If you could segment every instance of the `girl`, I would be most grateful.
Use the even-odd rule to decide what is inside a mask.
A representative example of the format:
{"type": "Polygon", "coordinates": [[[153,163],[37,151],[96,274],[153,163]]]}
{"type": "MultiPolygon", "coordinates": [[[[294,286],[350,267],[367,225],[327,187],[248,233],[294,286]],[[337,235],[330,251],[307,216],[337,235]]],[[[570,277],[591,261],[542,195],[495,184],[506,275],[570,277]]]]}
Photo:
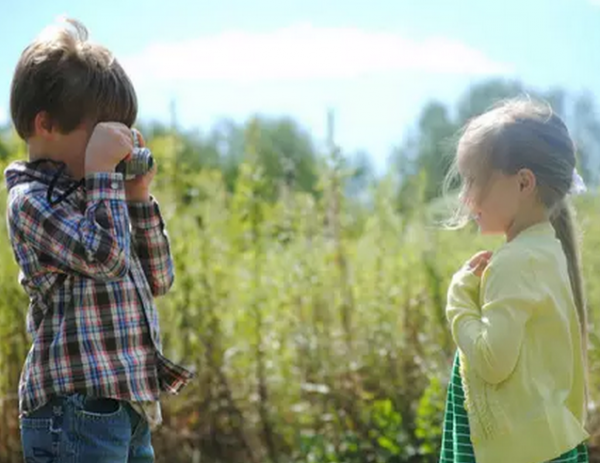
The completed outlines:
{"type": "Polygon", "coordinates": [[[505,234],[506,242],[496,253],[483,252],[476,255],[455,274],[449,287],[446,313],[458,350],[448,394],[440,462],[515,463],[541,463],[551,461],[566,463],[587,462],[585,421],[587,401],[586,368],[587,331],[582,279],[575,233],[567,196],[580,181],[575,169],[574,146],[564,122],[548,107],[528,101],[511,100],[471,121],[459,141],[455,168],[463,182],[462,202],[484,234],[505,234]]]}

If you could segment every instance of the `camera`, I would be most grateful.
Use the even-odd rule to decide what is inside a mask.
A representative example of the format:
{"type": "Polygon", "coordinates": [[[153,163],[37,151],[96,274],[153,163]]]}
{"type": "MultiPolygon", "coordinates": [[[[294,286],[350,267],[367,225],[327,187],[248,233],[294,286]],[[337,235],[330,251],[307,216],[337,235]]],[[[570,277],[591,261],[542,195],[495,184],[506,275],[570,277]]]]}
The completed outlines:
{"type": "Polygon", "coordinates": [[[125,180],[130,180],[138,176],[144,175],[151,170],[154,164],[154,160],[151,151],[145,147],[134,148],[130,156],[120,162],[116,167],[115,171],[123,174],[125,180]]]}
{"type": "Polygon", "coordinates": [[[130,180],[142,175],[144,175],[152,169],[154,165],[154,159],[150,150],[144,146],[140,146],[140,134],[135,130],[131,130],[134,143],[134,148],[131,154],[117,165],[115,171],[123,174],[125,180],[130,180]]]}

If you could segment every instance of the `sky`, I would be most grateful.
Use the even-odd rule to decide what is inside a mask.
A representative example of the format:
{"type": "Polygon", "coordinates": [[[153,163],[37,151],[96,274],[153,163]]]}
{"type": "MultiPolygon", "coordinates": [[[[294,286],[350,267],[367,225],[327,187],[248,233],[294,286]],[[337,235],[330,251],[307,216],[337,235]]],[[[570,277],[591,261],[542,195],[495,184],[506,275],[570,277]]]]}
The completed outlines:
{"type": "Polygon", "coordinates": [[[13,70],[24,47],[61,14],[81,20],[89,30],[91,40],[109,47],[130,75],[137,90],[140,106],[140,120],[171,121],[170,102],[176,101],[177,123],[184,128],[207,130],[224,116],[241,122],[256,112],[268,116],[292,115],[320,143],[326,138],[327,109],[335,111],[335,140],[345,152],[364,150],[371,154],[378,168],[384,165],[393,147],[400,144],[419,116],[422,106],[434,98],[453,105],[471,84],[492,76],[515,78],[542,90],[558,86],[573,92],[589,90],[600,97],[600,0],[455,0],[449,1],[435,0],[327,0],[216,0],[104,0],[100,2],[65,0],[0,0],[0,123],[8,121],[9,93],[13,70]]]}

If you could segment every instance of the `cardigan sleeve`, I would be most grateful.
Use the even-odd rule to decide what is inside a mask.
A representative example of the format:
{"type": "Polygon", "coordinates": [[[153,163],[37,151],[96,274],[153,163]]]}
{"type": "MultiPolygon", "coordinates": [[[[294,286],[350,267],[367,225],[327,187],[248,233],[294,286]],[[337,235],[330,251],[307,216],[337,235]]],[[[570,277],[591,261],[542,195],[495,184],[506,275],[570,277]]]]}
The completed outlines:
{"type": "Polygon", "coordinates": [[[480,280],[468,270],[463,269],[454,276],[449,289],[446,313],[451,326],[452,335],[468,364],[484,381],[493,384],[499,384],[511,374],[517,362],[525,334],[526,325],[543,296],[543,287],[536,282],[536,275],[531,256],[525,253],[516,254],[507,249],[493,257],[480,280]],[[476,288],[480,282],[481,296],[478,301],[476,288]]]}

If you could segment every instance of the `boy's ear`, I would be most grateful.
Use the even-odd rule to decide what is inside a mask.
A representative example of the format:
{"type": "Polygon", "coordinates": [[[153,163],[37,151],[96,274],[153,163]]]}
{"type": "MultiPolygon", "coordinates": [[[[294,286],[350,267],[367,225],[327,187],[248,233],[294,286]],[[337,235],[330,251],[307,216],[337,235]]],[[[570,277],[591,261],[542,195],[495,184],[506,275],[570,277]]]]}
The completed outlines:
{"type": "Polygon", "coordinates": [[[49,115],[46,111],[41,111],[36,114],[34,121],[34,126],[35,134],[45,139],[49,140],[54,139],[55,132],[53,128],[52,120],[49,115]]]}

